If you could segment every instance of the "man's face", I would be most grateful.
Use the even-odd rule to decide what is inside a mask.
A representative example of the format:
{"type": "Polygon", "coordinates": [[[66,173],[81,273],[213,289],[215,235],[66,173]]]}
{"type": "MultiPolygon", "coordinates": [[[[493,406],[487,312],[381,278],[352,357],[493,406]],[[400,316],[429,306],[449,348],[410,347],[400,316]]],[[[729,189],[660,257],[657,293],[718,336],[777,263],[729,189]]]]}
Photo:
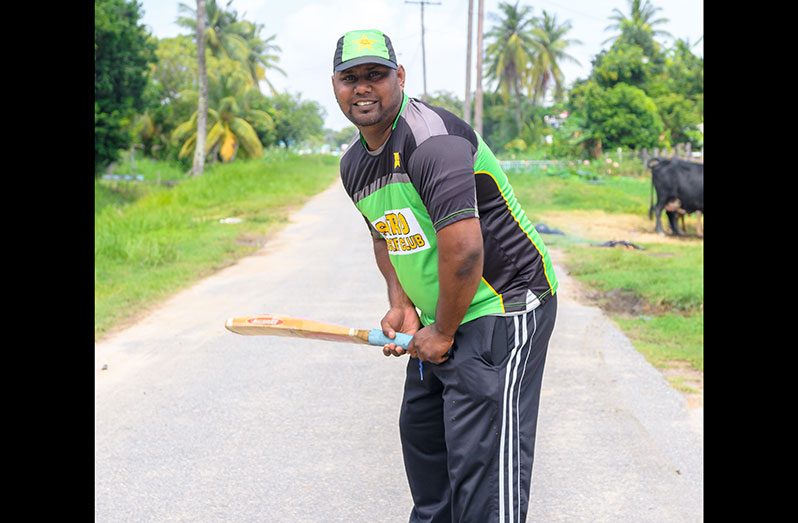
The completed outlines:
{"type": "Polygon", "coordinates": [[[332,81],[335,96],[342,111],[347,118],[358,127],[366,127],[379,124],[394,118],[402,102],[402,92],[404,85],[404,70],[402,66],[395,70],[379,64],[362,64],[333,74],[332,81]]]}

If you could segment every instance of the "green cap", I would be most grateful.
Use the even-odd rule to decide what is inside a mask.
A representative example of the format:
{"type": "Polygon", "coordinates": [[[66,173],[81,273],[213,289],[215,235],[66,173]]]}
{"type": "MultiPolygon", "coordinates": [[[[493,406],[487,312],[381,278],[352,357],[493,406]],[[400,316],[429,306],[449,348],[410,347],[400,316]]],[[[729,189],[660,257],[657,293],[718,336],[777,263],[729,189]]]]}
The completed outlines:
{"type": "Polygon", "coordinates": [[[369,30],[356,30],[348,32],[341,37],[338,41],[334,57],[334,73],[357,65],[368,63],[377,63],[397,70],[396,57],[389,37],[378,30],[371,29],[369,30]]]}

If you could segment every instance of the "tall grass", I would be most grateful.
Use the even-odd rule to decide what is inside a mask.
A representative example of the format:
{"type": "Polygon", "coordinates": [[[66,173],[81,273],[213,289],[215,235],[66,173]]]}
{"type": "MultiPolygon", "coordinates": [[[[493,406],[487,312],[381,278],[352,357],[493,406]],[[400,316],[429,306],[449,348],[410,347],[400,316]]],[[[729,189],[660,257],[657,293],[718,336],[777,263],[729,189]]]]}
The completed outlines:
{"type": "Polygon", "coordinates": [[[95,184],[95,337],[99,336],[115,325],[133,317],[149,305],[203,276],[257,249],[264,236],[285,221],[289,212],[332,183],[337,174],[338,159],[330,156],[302,156],[276,154],[265,160],[238,161],[225,165],[211,165],[201,177],[187,178],[181,173],[182,182],[173,187],[150,186],[134,196],[102,183],[95,184]],[[233,224],[220,223],[221,218],[238,217],[242,222],[233,224]]]}

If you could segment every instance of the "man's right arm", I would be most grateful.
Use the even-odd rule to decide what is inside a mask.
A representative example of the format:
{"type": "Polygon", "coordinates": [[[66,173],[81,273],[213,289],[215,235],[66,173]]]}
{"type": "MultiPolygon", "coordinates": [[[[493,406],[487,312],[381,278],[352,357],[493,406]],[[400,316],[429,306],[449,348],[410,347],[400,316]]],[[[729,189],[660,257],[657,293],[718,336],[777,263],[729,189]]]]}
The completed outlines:
{"type": "MultiPolygon", "coordinates": [[[[385,280],[387,285],[390,308],[381,321],[381,327],[386,336],[392,339],[397,331],[412,335],[422,327],[414,305],[401,286],[392,264],[390,260],[386,242],[383,238],[376,238],[372,237],[376,263],[385,280]]],[[[393,344],[389,344],[384,347],[383,352],[386,356],[393,355],[398,356],[402,355],[407,351],[393,344]]]]}

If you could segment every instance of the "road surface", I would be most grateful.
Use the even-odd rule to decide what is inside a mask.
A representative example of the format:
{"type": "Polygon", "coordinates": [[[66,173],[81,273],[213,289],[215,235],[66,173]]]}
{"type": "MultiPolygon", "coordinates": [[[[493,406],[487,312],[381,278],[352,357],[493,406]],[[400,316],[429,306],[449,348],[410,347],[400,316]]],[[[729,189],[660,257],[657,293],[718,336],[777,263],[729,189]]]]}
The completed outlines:
{"type": "MultiPolygon", "coordinates": [[[[134,325],[95,345],[95,521],[322,522],[406,522],[412,505],[403,466],[397,425],[406,358],[387,358],[375,347],[283,338],[238,336],[223,329],[226,317],[261,312],[276,312],[365,328],[376,327],[388,304],[382,278],[374,263],[370,239],[363,221],[337,181],[293,216],[292,222],[261,250],[174,296],[134,325]]],[[[597,308],[576,302],[571,279],[554,259],[560,283],[559,310],[545,368],[528,520],[538,522],[703,522],[703,412],[688,409],[685,400],[636,352],[626,337],[597,308]]]]}

